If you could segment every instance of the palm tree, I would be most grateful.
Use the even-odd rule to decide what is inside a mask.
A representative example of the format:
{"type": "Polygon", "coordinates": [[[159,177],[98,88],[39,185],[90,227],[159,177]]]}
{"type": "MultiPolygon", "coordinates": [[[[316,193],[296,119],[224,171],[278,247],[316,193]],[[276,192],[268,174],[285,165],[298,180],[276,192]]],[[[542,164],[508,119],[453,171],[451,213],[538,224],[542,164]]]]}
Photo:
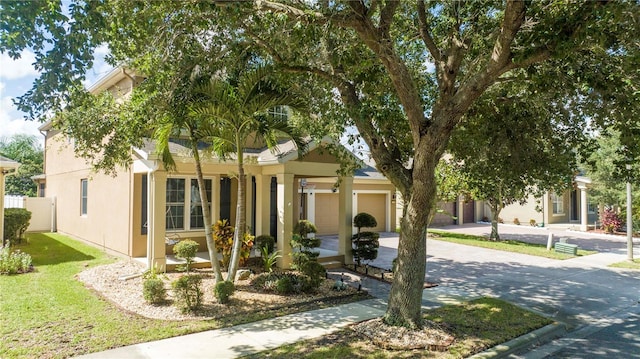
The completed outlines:
{"type": "Polygon", "coordinates": [[[209,124],[207,137],[212,143],[212,150],[223,159],[235,153],[238,169],[238,185],[235,229],[231,259],[226,281],[234,281],[239,262],[241,245],[246,229],[246,205],[245,200],[246,178],[244,170],[244,152],[249,140],[265,144],[270,150],[275,150],[279,140],[286,138],[294,141],[299,152],[305,151],[306,144],[295,127],[290,124],[286,116],[277,116],[268,111],[281,106],[301,109],[304,104],[299,97],[281,87],[270,78],[271,69],[265,65],[255,69],[240,73],[235,79],[227,80],[217,77],[212,78],[209,82],[196,88],[199,99],[190,106],[190,116],[200,119],[197,122],[209,124]]]}
{"type": "Polygon", "coordinates": [[[184,85],[178,87],[174,90],[172,100],[154,133],[157,149],[166,168],[170,170],[175,168],[175,163],[169,149],[170,138],[183,137],[186,131],[188,141],[195,164],[198,187],[202,205],[205,239],[212,267],[215,274],[216,282],[221,282],[223,278],[218,258],[218,252],[212,234],[212,224],[210,210],[210,199],[207,195],[202,169],[198,143],[207,140],[207,131],[202,131],[211,124],[201,122],[199,117],[188,116],[187,108],[190,102],[195,101],[193,90],[199,80],[199,68],[195,67],[188,80],[182,81],[184,85]]]}

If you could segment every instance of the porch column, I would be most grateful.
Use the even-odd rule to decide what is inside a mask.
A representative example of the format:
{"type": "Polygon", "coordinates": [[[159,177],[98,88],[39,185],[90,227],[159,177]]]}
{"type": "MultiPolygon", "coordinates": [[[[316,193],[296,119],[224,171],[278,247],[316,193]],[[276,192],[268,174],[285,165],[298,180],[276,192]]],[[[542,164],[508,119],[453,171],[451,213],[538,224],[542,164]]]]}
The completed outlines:
{"type": "Polygon", "coordinates": [[[543,208],[542,209],[543,227],[548,225],[550,223],[550,219],[552,211],[550,199],[550,194],[549,192],[545,192],[545,193],[542,200],[542,204],[543,208]]]}
{"type": "Polygon", "coordinates": [[[211,194],[210,212],[212,224],[213,226],[220,218],[220,175],[212,175],[211,178],[212,183],[211,194]]]}
{"type": "Polygon", "coordinates": [[[165,215],[166,211],[166,188],[167,174],[163,171],[154,171],[149,173],[147,177],[148,199],[148,222],[147,255],[147,264],[148,268],[152,268],[156,267],[161,272],[165,271],[166,261],[165,236],[166,228],[166,219],[165,215]]]}
{"type": "Polygon", "coordinates": [[[577,186],[580,191],[580,205],[581,213],[580,215],[581,219],[581,223],[580,230],[583,231],[587,231],[588,227],[588,214],[587,191],[587,187],[585,186],[577,186]]]}
{"type": "Polygon", "coordinates": [[[270,204],[271,176],[263,175],[256,175],[256,182],[256,235],[268,235],[270,232],[270,204]]]}
{"type": "Polygon", "coordinates": [[[291,237],[293,233],[293,213],[294,193],[297,189],[294,185],[294,174],[277,174],[277,208],[278,212],[277,231],[277,250],[281,251],[281,256],[277,262],[278,268],[288,269],[291,265],[291,256],[292,248],[290,242],[291,237]]]}
{"type": "Polygon", "coordinates": [[[339,234],[338,255],[344,255],[345,260],[345,264],[353,264],[353,259],[351,239],[353,228],[353,177],[342,177],[340,182],[339,193],[339,234]]]}

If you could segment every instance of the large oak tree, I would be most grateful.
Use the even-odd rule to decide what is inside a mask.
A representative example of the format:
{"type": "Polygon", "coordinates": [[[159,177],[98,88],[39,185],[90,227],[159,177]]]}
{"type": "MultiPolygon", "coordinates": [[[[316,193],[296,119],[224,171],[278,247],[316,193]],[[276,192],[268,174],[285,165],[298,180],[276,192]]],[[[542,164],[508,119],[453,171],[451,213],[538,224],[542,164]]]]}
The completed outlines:
{"type": "MultiPolygon", "coordinates": [[[[108,42],[115,60],[138,61],[154,54],[168,62],[193,48],[193,44],[206,45],[198,58],[211,64],[238,54],[251,53],[259,61],[273,62],[310,90],[324,124],[333,123],[321,129],[355,126],[380,170],[401,192],[404,204],[398,255],[398,266],[385,317],[387,324],[421,327],[421,300],[426,258],[426,230],[436,195],[435,169],[455,129],[467,120],[468,110],[494,86],[506,81],[537,81],[535,85],[525,87],[526,91],[544,91],[544,80],[572,96],[566,106],[590,114],[593,126],[611,125],[638,129],[637,105],[632,98],[637,92],[638,3],[631,1],[608,2],[522,1],[397,1],[393,0],[329,1],[279,1],[148,2],[104,1],[72,3],[73,22],[68,22],[56,1],[4,2],[0,50],[16,56],[23,47],[35,47],[42,76],[18,103],[34,118],[64,103],[74,105],[68,91],[91,63],[90,50],[102,42],[108,42]],[[48,52],[42,42],[50,41],[53,50],[48,52]],[[614,103],[617,110],[609,113],[604,109],[614,103]]],[[[154,66],[163,66],[164,61],[155,61],[154,66]]],[[[543,118],[533,118],[529,121],[549,121],[543,118]]]]}

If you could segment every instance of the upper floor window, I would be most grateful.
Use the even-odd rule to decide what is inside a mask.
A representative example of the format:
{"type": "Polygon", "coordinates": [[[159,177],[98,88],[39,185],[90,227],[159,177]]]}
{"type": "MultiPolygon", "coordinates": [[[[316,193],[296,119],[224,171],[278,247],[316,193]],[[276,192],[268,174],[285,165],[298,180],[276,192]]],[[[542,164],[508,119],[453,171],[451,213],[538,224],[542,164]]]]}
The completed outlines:
{"type": "Polygon", "coordinates": [[[88,209],[88,179],[81,179],[81,204],[80,202],[81,210],[81,215],[87,215],[88,209]]]}

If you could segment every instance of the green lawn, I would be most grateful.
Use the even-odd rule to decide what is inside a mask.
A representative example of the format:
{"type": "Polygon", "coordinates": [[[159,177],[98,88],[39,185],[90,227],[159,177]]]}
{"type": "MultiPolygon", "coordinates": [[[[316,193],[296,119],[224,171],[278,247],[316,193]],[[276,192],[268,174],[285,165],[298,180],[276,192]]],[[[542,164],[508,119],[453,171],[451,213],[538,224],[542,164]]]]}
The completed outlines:
{"type": "MultiPolygon", "coordinates": [[[[116,260],[97,249],[61,235],[60,234],[29,234],[29,244],[18,246],[21,250],[32,255],[35,272],[10,276],[0,275],[0,358],[64,358],[144,342],[245,323],[306,310],[311,310],[328,306],[323,301],[302,305],[271,309],[256,308],[254,312],[211,320],[165,321],[146,318],[120,310],[115,305],[102,299],[75,279],[75,275],[86,268],[115,262],[116,260]]],[[[356,296],[344,299],[348,301],[363,299],[356,296]]]]}
{"type": "MultiPolygon", "coordinates": [[[[480,247],[503,251],[512,252],[562,260],[576,257],[562,253],[557,253],[553,249],[547,252],[546,245],[529,243],[520,241],[512,240],[491,241],[484,237],[445,231],[429,229],[429,239],[446,241],[460,244],[480,247]]],[[[593,251],[578,249],[578,256],[583,256],[597,253],[597,251],[593,251]]]]}
{"type": "Polygon", "coordinates": [[[628,261],[624,261],[615,263],[609,265],[609,267],[620,268],[631,269],[640,270],[640,259],[634,259],[633,262],[628,261]]]}
{"type": "Polygon", "coordinates": [[[469,356],[510,340],[552,323],[552,321],[526,310],[500,300],[489,298],[482,298],[457,305],[448,305],[425,312],[425,318],[442,324],[454,335],[456,339],[446,352],[435,352],[424,350],[409,350],[405,351],[385,350],[375,346],[367,339],[358,335],[349,328],[323,337],[280,347],[276,349],[263,352],[248,357],[251,358],[315,358],[319,359],[332,358],[373,358],[377,359],[396,358],[459,358],[469,356]]]}

